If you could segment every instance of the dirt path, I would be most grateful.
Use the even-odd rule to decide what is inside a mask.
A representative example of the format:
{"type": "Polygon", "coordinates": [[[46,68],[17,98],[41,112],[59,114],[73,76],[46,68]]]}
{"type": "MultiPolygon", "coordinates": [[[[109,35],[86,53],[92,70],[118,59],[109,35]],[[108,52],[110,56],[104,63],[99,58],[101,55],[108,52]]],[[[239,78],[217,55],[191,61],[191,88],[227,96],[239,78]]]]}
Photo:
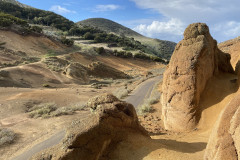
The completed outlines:
{"type": "Polygon", "coordinates": [[[147,80],[139,85],[128,97],[123,100],[134,105],[135,109],[136,108],[143,103],[145,98],[149,98],[153,89],[154,85],[159,82],[161,81],[163,76],[161,75],[162,76],[158,76],[147,80]]]}
{"type": "Polygon", "coordinates": [[[36,145],[27,151],[20,155],[12,159],[13,160],[26,160],[33,156],[36,153],[40,151],[50,147],[59,143],[60,143],[60,141],[64,138],[65,134],[65,130],[61,131],[54,135],[48,139],[36,145]]]}

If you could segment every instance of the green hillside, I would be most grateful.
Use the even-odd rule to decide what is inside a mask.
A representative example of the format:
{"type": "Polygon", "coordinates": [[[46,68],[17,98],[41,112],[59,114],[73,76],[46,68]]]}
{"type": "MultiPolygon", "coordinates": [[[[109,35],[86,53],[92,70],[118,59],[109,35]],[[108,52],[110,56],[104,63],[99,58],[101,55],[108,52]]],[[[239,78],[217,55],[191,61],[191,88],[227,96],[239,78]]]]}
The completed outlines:
{"type": "Polygon", "coordinates": [[[76,24],[78,24],[86,26],[91,26],[107,32],[113,33],[119,35],[123,35],[131,37],[137,37],[137,36],[141,37],[142,35],[122,25],[110,20],[102,18],[91,18],[89,19],[88,19],[81,21],[76,24]]]}
{"type": "Polygon", "coordinates": [[[7,2],[4,0],[0,0],[0,12],[3,12],[28,21],[29,23],[42,25],[51,26],[56,27],[54,28],[60,29],[64,31],[68,31],[73,25],[74,27],[74,22],[73,22],[69,20],[64,17],[49,11],[46,11],[38,9],[27,7],[23,7],[27,5],[25,5],[13,0],[7,0],[7,2]],[[12,2],[14,3],[10,3],[10,1],[12,2]]]}
{"type": "Polygon", "coordinates": [[[30,6],[23,4],[15,0],[0,0],[0,2],[5,2],[10,3],[16,5],[20,7],[27,8],[32,8],[30,6]]]}
{"type": "Polygon", "coordinates": [[[140,34],[122,25],[110,20],[102,18],[91,18],[79,22],[76,24],[83,26],[89,26],[103,30],[107,32],[108,33],[113,33],[117,35],[131,37],[145,45],[150,49],[148,50],[153,50],[154,54],[158,56],[162,57],[169,60],[175,48],[176,44],[176,43],[170,41],[166,41],[157,39],[154,39],[143,36],[140,34]]]}

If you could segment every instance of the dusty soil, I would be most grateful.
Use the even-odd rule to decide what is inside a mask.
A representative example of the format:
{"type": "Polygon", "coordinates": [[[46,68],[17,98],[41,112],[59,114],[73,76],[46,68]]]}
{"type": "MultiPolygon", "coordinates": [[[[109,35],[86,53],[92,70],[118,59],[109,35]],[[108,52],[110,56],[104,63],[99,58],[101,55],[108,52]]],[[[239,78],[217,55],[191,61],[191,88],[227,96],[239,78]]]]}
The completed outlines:
{"type": "MultiPolygon", "coordinates": [[[[161,118],[161,104],[159,103],[153,106],[155,111],[146,115],[139,117],[142,124],[146,130],[148,130],[153,140],[149,141],[143,137],[139,137],[133,136],[129,138],[128,142],[123,143],[118,146],[115,150],[116,151],[112,154],[112,158],[118,160],[133,160],[131,159],[140,160],[156,160],[154,159],[163,160],[194,160],[202,160],[207,143],[213,126],[216,121],[218,116],[222,110],[231,100],[234,96],[238,88],[237,84],[232,81],[237,76],[230,74],[222,74],[218,76],[213,78],[212,78],[207,86],[201,101],[200,107],[203,108],[199,124],[196,129],[190,132],[182,133],[176,133],[165,130],[161,118]]],[[[158,89],[161,90],[161,83],[158,89]]]]}
{"type": "MultiPolygon", "coordinates": [[[[124,59],[111,56],[94,56],[83,54],[80,50],[76,52],[76,48],[68,48],[61,44],[45,37],[23,36],[17,34],[9,31],[0,31],[1,42],[7,42],[4,46],[6,50],[0,50],[0,63],[4,63],[7,62],[12,64],[12,66],[3,66],[4,70],[9,72],[8,79],[3,83],[22,84],[14,87],[8,86],[4,87],[0,87],[0,127],[12,129],[17,135],[17,139],[13,144],[0,148],[0,159],[8,159],[17,155],[38,143],[48,138],[69,125],[69,123],[78,117],[85,117],[89,113],[89,109],[78,111],[72,115],[63,116],[45,119],[40,118],[36,119],[29,118],[28,114],[26,112],[28,102],[29,103],[55,103],[59,107],[68,107],[74,105],[84,104],[91,97],[108,92],[112,92],[117,89],[123,86],[126,86],[126,80],[118,80],[95,78],[93,76],[91,84],[83,85],[76,82],[76,80],[67,77],[61,72],[56,72],[49,69],[47,65],[42,62],[46,54],[57,53],[59,57],[69,59],[69,61],[77,62],[86,66],[94,62],[99,61],[109,66],[124,72],[132,76],[142,76],[142,74],[150,70],[165,67],[154,62],[148,62],[140,60],[128,59],[124,59]],[[22,59],[22,56],[29,57],[37,57],[41,59],[37,62],[29,62],[29,64],[18,64],[14,62],[22,59]],[[98,89],[96,89],[90,85],[95,82],[106,83],[106,85],[98,89]],[[52,88],[44,88],[42,84],[49,84],[52,88]]],[[[139,78],[139,82],[130,83],[132,88],[140,83],[143,80],[139,78]]]]}
{"type": "Polygon", "coordinates": [[[60,43],[55,41],[53,41],[45,37],[41,36],[36,38],[37,37],[29,35],[27,36],[23,36],[10,31],[4,31],[0,30],[0,37],[2,42],[6,42],[5,47],[14,51],[18,51],[25,52],[27,55],[36,57],[44,55],[51,51],[62,53],[63,51],[64,53],[67,48],[67,47],[60,43]]]}

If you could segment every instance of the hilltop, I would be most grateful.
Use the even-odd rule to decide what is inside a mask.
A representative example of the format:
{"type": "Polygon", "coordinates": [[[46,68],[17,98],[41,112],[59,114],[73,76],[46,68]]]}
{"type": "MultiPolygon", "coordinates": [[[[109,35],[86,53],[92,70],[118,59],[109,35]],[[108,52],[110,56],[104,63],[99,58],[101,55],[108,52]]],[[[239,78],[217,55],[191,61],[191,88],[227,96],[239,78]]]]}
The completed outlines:
{"type": "Polygon", "coordinates": [[[20,7],[27,8],[33,8],[29,6],[21,3],[15,0],[0,0],[0,2],[5,2],[10,3],[16,5],[20,7]]]}
{"type": "Polygon", "coordinates": [[[91,18],[76,23],[79,25],[93,27],[104,31],[108,33],[112,33],[121,36],[125,36],[133,38],[138,41],[145,45],[154,51],[156,56],[157,55],[160,56],[169,60],[173,52],[176,45],[176,43],[170,41],[166,41],[162,40],[149,38],[142,35],[122,25],[110,20],[102,18],[91,18]]]}
{"type": "Polygon", "coordinates": [[[76,23],[78,24],[86,26],[92,26],[92,27],[100,29],[105,31],[109,33],[113,33],[118,35],[122,35],[130,37],[143,37],[142,35],[122,25],[108,19],[102,18],[89,18],[91,19],[87,19],[76,23]]]}

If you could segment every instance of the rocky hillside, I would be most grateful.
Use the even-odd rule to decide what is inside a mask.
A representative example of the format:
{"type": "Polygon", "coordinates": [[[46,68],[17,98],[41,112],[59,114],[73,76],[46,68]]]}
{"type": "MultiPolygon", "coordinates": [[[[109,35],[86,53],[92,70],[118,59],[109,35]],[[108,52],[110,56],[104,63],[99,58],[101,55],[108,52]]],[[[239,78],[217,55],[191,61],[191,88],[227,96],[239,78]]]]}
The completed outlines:
{"type": "Polygon", "coordinates": [[[154,50],[156,55],[160,56],[169,60],[170,59],[176,45],[176,43],[170,41],[166,41],[162,40],[149,38],[142,35],[122,25],[110,20],[102,18],[91,18],[79,22],[77,23],[78,25],[89,26],[97,28],[105,31],[109,33],[113,33],[121,36],[125,36],[133,38],[139,41],[143,44],[154,50]]]}

